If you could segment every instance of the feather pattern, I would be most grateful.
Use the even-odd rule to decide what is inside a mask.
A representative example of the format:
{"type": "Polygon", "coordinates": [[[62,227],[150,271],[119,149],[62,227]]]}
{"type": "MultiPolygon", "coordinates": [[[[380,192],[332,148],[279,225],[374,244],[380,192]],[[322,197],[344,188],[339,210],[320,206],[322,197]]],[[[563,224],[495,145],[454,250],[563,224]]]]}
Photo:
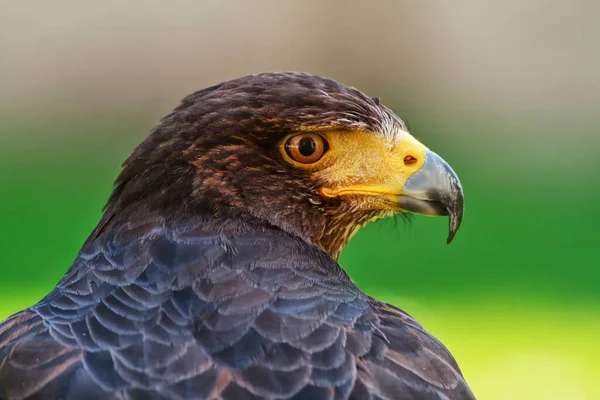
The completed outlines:
{"type": "Polygon", "coordinates": [[[397,308],[370,298],[358,290],[333,258],[314,246],[275,229],[263,229],[236,235],[215,234],[199,220],[175,224],[155,217],[154,222],[128,222],[113,227],[86,244],[72,266],[56,288],[38,304],[7,319],[0,326],[0,398],[4,400],[48,399],[469,399],[473,397],[450,353],[412,318],[397,308]]]}

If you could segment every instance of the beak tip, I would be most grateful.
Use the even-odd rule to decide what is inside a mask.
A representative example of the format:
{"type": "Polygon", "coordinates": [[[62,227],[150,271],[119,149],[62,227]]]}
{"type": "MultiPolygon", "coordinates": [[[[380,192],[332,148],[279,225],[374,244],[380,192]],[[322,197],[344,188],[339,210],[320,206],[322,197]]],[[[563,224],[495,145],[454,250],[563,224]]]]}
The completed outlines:
{"type": "Polygon", "coordinates": [[[450,225],[449,231],[447,239],[447,244],[449,244],[452,242],[456,235],[457,231],[457,229],[453,229],[452,226],[453,225],[450,225]]]}
{"type": "MultiPolygon", "coordinates": [[[[447,244],[451,243],[455,237],[460,227],[462,221],[463,215],[464,210],[462,201],[461,200],[459,206],[454,210],[449,210],[449,233],[447,239],[447,244]]],[[[462,193],[461,191],[461,195],[460,199],[462,200],[462,193]]]]}
{"type": "Polygon", "coordinates": [[[447,238],[447,244],[450,244],[454,239],[456,235],[456,231],[450,231],[447,238]]]}

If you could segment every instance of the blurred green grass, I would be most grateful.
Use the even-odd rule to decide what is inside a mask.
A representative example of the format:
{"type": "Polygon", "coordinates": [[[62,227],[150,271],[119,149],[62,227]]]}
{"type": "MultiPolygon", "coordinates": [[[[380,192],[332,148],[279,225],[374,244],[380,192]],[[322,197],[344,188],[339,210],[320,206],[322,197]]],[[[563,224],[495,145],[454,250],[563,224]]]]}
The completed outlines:
{"type": "MultiPolygon", "coordinates": [[[[447,159],[460,176],[466,195],[466,211],[462,228],[451,246],[445,244],[447,219],[415,217],[410,224],[392,220],[377,222],[360,231],[342,254],[341,263],[356,283],[369,294],[390,301],[412,314],[451,349],[479,399],[600,399],[600,344],[600,270],[597,258],[597,205],[600,198],[600,181],[595,168],[583,168],[575,175],[569,169],[540,164],[533,159],[521,163],[511,149],[495,146],[492,152],[484,139],[457,143],[452,141],[465,126],[444,126],[445,136],[437,135],[441,127],[422,123],[417,131],[432,133],[418,135],[426,144],[447,159]]],[[[152,119],[87,118],[28,122],[24,119],[5,120],[0,128],[0,238],[2,259],[0,267],[0,318],[35,303],[57,283],[97,221],[121,162],[154,125],[152,119]]]]}

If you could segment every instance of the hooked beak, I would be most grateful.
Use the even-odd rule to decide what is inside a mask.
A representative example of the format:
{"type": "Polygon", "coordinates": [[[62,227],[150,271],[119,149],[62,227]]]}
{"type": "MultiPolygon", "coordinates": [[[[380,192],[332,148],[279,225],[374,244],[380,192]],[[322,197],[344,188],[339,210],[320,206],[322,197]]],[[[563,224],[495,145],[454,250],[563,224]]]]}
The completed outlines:
{"type": "Polygon", "coordinates": [[[436,216],[449,216],[449,231],[447,243],[451,242],[459,229],[463,215],[464,200],[462,188],[458,178],[452,169],[444,160],[413,137],[407,132],[402,132],[392,147],[384,136],[371,134],[338,136],[336,145],[339,152],[345,155],[332,167],[327,168],[319,178],[331,182],[321,188],[321,193],[325,198],[346,197],[361,207],[410,212],[436,216]],[[345,178],[351,176],[353,180],[344,179],[338,183],[340,177],[345,178]],[[341,138],[349,142],[343,142],[341,138]]]}
{"type": "Polygon", "coordinates": [[[426,215],[442,216],[449,215],[449,234],[446,242],[451,243],[459,228],[462,220],[464,209],[464,198],[462,189],[459,179],[453,170],[444,160],[431,150],[427,150],[425,154],[425,161],[420,169],[407,179],[401,192],[397,197],[398,205],[402,210],[426,215]]]}

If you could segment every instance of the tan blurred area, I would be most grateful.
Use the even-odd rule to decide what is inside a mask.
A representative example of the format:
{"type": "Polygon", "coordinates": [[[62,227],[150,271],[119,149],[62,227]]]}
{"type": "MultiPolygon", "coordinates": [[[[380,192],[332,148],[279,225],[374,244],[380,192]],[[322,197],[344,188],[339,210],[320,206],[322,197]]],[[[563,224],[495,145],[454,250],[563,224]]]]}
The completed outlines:
{"type": "Polygon", "coordinates": [[[526,152],[542,136],[553,136],[550,142],[541,142],[552,151],[537,155],[553,157],[566,148],[573,160],[589,149],[588,141],[596,142],[600,91],[600,1],[511,0],[409,1],[161,1],[143,0],[90,2],[75,0],[0,1],[0,116],[25,116],[33,118],[96,114],[109,116],[138,114],[158,117],[173,107],[185,94],[220,81],[262,71],[297,70],[327,76],[382,98],[415,128],[427,119],[457,125],[463,136],[526,152]]]}

